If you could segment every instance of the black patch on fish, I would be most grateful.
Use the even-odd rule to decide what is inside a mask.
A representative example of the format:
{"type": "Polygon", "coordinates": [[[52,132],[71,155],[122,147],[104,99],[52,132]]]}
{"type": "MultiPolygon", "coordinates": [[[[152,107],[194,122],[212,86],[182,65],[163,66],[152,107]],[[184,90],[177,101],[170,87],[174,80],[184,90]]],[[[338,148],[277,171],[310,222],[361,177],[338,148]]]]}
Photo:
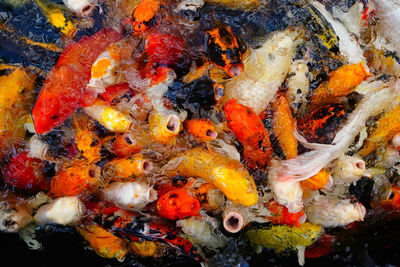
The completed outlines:
{"type": "Polygon", "coordinates": [[[171,87],[169,87],[164,97],[168,98],[172,102],[176,108],[185,109],[188,113],[188,119],[194,118],[207,117],[207,111],[211,110],[216,103],[214,97],[214,93],[213,88],[214,82],[207,77],[203,77],[188,84],[186,84],[180,81],[175,81],[171,87]]]}
{"type": "Polygon", "coordinates": [[[362,203],[364,207],[369,208],[367,209],[371,208],[370,204],[373,197],[373,192],[374,180],[366,177],[362,177],[362,178],[358,180],[354,185],[354,183],[350,185],[349,190],[350,194],[354,196],[358,201],[362,203]]]}

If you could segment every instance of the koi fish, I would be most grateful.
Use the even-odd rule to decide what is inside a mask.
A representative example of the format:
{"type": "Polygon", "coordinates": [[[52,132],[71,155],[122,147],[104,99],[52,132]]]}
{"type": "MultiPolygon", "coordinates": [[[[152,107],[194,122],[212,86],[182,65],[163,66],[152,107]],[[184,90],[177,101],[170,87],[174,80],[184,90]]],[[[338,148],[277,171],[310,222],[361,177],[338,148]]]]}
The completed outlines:
{"type": "Polygon", "coordinates": [[[290,213],[286,207],[280,204],[274,200],[271,200],[265,204],[268,209],[271,215],[266,217],[273,223],[276,224],[281,224],[300,227],[300,225],[304,223],[306,221],[306,217],[302,209],[301,211],[300,211],[296,213],[290,213]]]}
{"type": "Polygon", "coordinates": [[[218,153],[209,152],[201,147],[197,147],[183,153],[179,156],[173,159],[164,166],[164,170],[166,171],[168,176],[173,176],[177,174],[187,177],[199,177],[204,179],[211,183],[217,188],[230,200],[235,203],[239,203],[247,206],[251,206],[257,203],[258,195],[256,187],[253,179],[241,163],[235,160],[230,159],[218,153]]]}
{"type": "Polygon", "coordinates": [[[26,132],[23,125],[26,123],[29,116],[29,111],[34,100],[34,86],[37,75],[30,73],[27,69],[17,66],[1,66],[4,72],[9,74],[0,76],[0,156],[0,160],[4,159],[8,150],[14,148],[16,149],[22,146],[26,132]]]}
{"type": "Polygon", "coordinates": [[[237,76],[243,71],[244,67],[242,60],[242,49],[239,45],[239,43],[229,27],[220,23],[216,27],[206,32],[208,38],[207,43],[207,52],[209,60],[217,67],[223,69],[231,77],[237,76]]]}
{"type": "Polygon", "coordinates": [[[89,163],[95,163],[101,160],[101,149],[102,145],[100,140],[96,133],[89,130],[87,126],[79,125],[78,121],[74,117],[75,121],[76,131],[74,138],[75,143],[76,147],[83,157],[87,159],[89,163]]]}
{"type": "Polygon", "coordinates": [[[327,144],[331,143],[335,135],[335,130],[339,128],[346,116],[344,104],[337,103],[335,104],[330,104],[321,106],[315,109],[310,110],[307,114],[297,117],[297,130],[307,141],[315,143],[323,143],[327,144]]]}
{"type": "Polygon", "coordinates": [[[81,17],[89,17],[93,14],[94,10],[98,3],[98,1],[96,0],[63,0],[65,6],[76,14],[81,17]]]}
{"type": "Polygon", "coordinates": [[[287,159],[295,158],[298,155],[297,150],[298,144],[297,140],[294,136],[295,126],[295,120],[292,115],[290,107],[285,97],[281,96],[277,98],[277,107],[274,114],[273,125],[273,131],[277,138],[282,151],[287,159]]]}
{"type": "Polygon", "coordinates": [[[129,95],[130,94],[132,90],[130,88],[128,83],[120,83],[122,84],[118,84],[110,86],[106,88],[104,93],[99,94],[100,97],[103,98],[108,105],[112,105],[125,95],[129,95]]]}
{"type": "Polygon", "coordinates": [[[133,212],[121,209],[113,205],[109,202],[98,202],[96,203],[87,203],[86,205],[88,210],[91,211],[89,216],[93,216],[100,217],[101,226],[111,230],[111,231],[119,236],[123,236],[127,238],[132,242],[138,242],[146,240],[165,243],[169,246],[185,253],[190,256],[194,257],[200,261],[201,259],[191,242],[180,236],[178,231],[176,229],[172,229],[162,224],[151,221],[151,219],[139,216],[133,212]]]}
{"type": "Polygon", "coordinates": [[[368,71],[362,61],[358,64],[345,65],[333,71],[329,75],[329,81],[322,83],[317,89],[312,92],[311,97],[311,105],[315,107],[316,106],[320,106],[329,103],[333,102],[340,97],[345,96],[354,91],[360,83],[372,75],[368,71]]]}
{"type": "Polygon", "coordinates": [[[75,228],[87,242],[89,242],[91,248],[93,248],[97,254],[103,257],[108,258],[116,258],[122,262],[125,256],[128,251],[127,241],[114,235],[105,229],[98,225],[92,223],[90,224],[75,228]]]}
{"type": "Polygon", "coordinates": [[[87,106],[83,108],[84,112],[97,121],[107,129],[111,131],[118,132],[127,132],[131,126],[132,122],[131,118],[117,109],[109,105],[107,105],[105,101],[99,98],[97,98],[92,104],[87,106]]]}
{"type": "Polygon", "coordinates": [[[32,111],[32,115],[35,129],[38,134],[43,134],[50,131],[64,122],[66,118],[73,114],[78,107],[86,106],[95,100],[96,94],[85,89],[90,79],[90,71],[92,65],[102,51],[112,43],[117,41],[122,37],[119,33],[111,29],[104,29],[90,37],[84,37],[78,42],[68,46],[61,55],[56,65],[48,75],[46,80],[40,92],[32,111]]]}
{"type": "Polygon", "coordinates": [[[157,202],[157,209],[160,216],[166,218],[174,220],[178,220],[197,215],[200,209],[200,203],[197,199],[193,197],[183,188],[175,188],[166,193],[159,198],[157,202]]]}
{"type": "Polygon", "coordinates": [[[78,160],[66,163],[62,167],[50,181],[50,194],[55,197],[66,196],[75,196],[79,195],[85,191],[90,191],[96,188],[101,184],[100,171],[100,167],[93,164],[89,164],[86,160],[78,160]]]}
{"type": "Polygon", "coordinates": [[[225,90],[224,103],[231,99],[236,99],[238,103],[246,106],[252,109],[255,113],[259,114],[264,111],[285,79],[289,70],[296,45],[300,43],[295,41],[301,36],[301,31],[290,29],[283,31],[278,31],[272,34],[260,48],[253,50],[250,56],[244,63],[244,70],[241,74],[230,79],[225,85],[225,90]]]}
{"type": "Polygon", "coordinates": [[[159,13],[161,5],[161,1],[157,0],[141,0],[141,2],[136,7],[133,12],[131,20],[132,25],[133,29],[136,34],[142,34],[150,27],[155,23],[157,18],[157,14],[159,13]]]}
{"type": "Polygon", "coordinates": [[[399,118],[400,110],[400,104],[386,112],[378,121],[376,127],[369,135],[363,147],[359,152],[360,156],[365,156],[371,153],[378,148],[386,145],[394,136],[394,135],[400,131],[400,116],[399,118]]]}
{"type": "Polygon", "coordinates": [[[24,152],[14,156],[1,168],[1,172],[5,183],[18,189],[22,189],[27,190],[33,192],[37,192],[41,190],[48,190],[49,185],[42,171],[44,164],[41,160],[28,157],[28,152],[24,152]]]}
{"type": "Polygon", "coordinates": [[[136,153],[136,155],[123,158],[114,158],[103,167],[103,176],[108,179],[115,181],[130,180],[135,178],[133,177],[140,177],[148,173],[152,170],[153,166],[152,162],[146,159],[144,159],[142,155],[136,153]]]}
{"type": "Polygon", "coordinates": [[[186,130],[189,134],[193,136],[197,139],[203,142],[214,140],[217,136],[217,132],[215,131],[215,127],[212,122],[206,119],[192,119],[190,120],[185,120],[183,124],[186,130]]]}
{"type": "Polygon", "coordinates": [[[117,134],[116,138],[112,145],[112,149],[114,154],[118,157],[126,157],[138,153],[142,150],[142,146],[138,143],[134,135],[133,134],[128,132],[129,133],[121,133],[117,134]]]}
{"type": "Polygon", "coordinates": [[[228,126],[235,134],[236,138],[241,142],[244,147],[244,156],[246,163],[249,168],[253,168],[258,167],[263,168],[268,164],[272,151],[268,132],[265,128],[263,123],[259,116],[250,108],[236,102],[236,100],[232,99],[227,102],[224,106],[225,115],[228,126]]]}
{"type": "Polygon", "coordinates": [[[71,20],[65,16],[65,13],[63,9],[63,6],[47,0],[36,0],[37,3],[40,9],[47,19],[50,24],[55,27],[55,29],[59,31],[66,36],[71,39],[74,37],[77,31],[77,28],[71,20]]]}

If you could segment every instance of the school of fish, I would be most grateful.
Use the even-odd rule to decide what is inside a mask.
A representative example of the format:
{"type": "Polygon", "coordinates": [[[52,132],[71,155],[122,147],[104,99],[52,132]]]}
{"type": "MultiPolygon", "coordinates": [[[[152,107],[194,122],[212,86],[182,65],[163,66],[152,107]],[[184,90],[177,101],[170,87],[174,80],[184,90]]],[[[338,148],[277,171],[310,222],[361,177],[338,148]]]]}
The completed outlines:
{"type": "Polygon", "coordinates": [[[29,2],[40,10],[52,29],[63,39],[57,44],[40,43],[19,34],[11,24],[1,22],[0,29],[26,47],[36,47],[59,53],[59,58],[49,73],[34,65],[0,62],[0,232],[26,233],[25,229],[52,224],[73,227],[99,256],[123,261],[131,255],[155,259],[167,255],[187,255],[204,265],[215,265],[214,253],[221,253],[230,240],[244,237],[256,254],[264,246],[279,253],[287,249],[297,254],[300,266],[308,258],[322,257],[333,251],[330,230],[339,227],[354,227],[378,210],[384,214],[400,209],[400,81],[399,18],[388,19],[400,6],[397,0],[352,1],[345,6],[329,1],[306,0],[296,1],[285,0],[278,4],[292,15],[293,22],[278,29],[264,25],[268,30],[249,30],[229,20],[234,13],[268,17],[274,1],[264,0],[64,0],[64,5],[47,0],[6,1],[4,3],[16,9],[29,2]],[[91,34],[84,31],[93,26],[96,17],[101,16],[103,28],[91,34]],[[367,181],[373,185],[368,192],[354,191],[360,181],[367,181]],[[317,248],[318,242],[329,242],[328,249],[317,248]],[[293,10],[303,11],[305,22],[293,10]]]}

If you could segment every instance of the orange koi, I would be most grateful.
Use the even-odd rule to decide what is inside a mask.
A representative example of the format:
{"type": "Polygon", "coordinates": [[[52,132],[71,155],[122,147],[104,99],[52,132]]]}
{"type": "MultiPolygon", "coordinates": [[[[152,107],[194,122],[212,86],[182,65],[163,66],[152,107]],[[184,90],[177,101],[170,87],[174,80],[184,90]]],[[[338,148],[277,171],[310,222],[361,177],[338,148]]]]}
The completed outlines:
{"type": "Polygon", "coordinates": [[[258,167],[262,168],[266,166],[270,159],[270,156],[272,152],[271,145],[269,138],[269,134],[260,118],[252,109],[238,103],[233,99],[225,103],[224,109],[228,126],[235,134],[236,138],[241,142],[244,147],[244,157],[249,168],[253,168],[258,167]]]}
{"type": "Polygon", "coordinates": [[[83,157],[87,159],[89,163],[93,163],[97,162],[101,160],[101,155],[100,153],[102,145],[100,140],[98,136],[94,132],[90,131],[87,127],[79,125],[78,121],[74,117],[75,121],[76,131],[74,139],[76,147],[83,157]]]}
{"type": "Polygon", "coordinates": [[[56,65],[48,75],[46,80],[40,92],[32,111],[32,115],[35,129],[38,134],[43,134],[48,132],[60,125],[71,115],[73,114],[78,107],[86,106],[93,102],[97,95],[96,93],[86,88],[91,76],[91,67],[99,55],[111,44],[121,39],[121,34],[111,29],[104,29],[89,37],[83,37],[79,42],[69,45],[61,55],[56,65]]]}
{"type": "Polygon", "coordinates": [[[286,157],[286,159],[291,159],[297,157],[298,153],[297,152],[298,142],[294,135],[295,127],[295,120],[292,115],[290,107],[285,97],[280,95],[277,100],[277,107],[274,114],[273,125],[273,131],[277,138],[282,151],[286,157]]]}
{"type": "Polygon", "coordinates": [[[244,70],[244,66],[242,62],[242,49],[240,46],[238,41],[229,27],[220,23],[216,27],[206,32],[208,38],[207,45],[207,50],[208,56],[210,60],[215,66],[224,70],[231,77],[237,76],[244,70]]]}
{"type": "Polygon", "coordinates": [[[400,131],[400,105],[399,105],[388,111],[378,120],[376,128],[370,133],[363,147],[359,152],[360,156],[365,156],[371,153],[375,150],[380,147],[384,147],[394,136],[394,135],[400,131]]]}
{"type": "Polygon", "coordinates": [[[131,20],[132,25],[133,29],[136,34],[141,34],[143,33],[150,27],[155,23],[156,17],[160,9],[161,3],[161,1],[157,0],[141,0],[141,1],[138,6],[134,9],[131,20]]]}
{"type": "Polygon", "coordinates": [[[153,166],[152,162],[148,160],[143,158],[142,154],[138,154],[129,157],[121,158],[114,158],[104,166],[103,171],[103,176],[108,179],[115,181],[123,181],[130,180],[134,177],[139,177],[144,175],[148,173],[152,170],[153,166]]]}
{"type": "Polygon", "coordinates": [[[189,120],[185,120],[183,124],[186,130],[189,134],[193,136],[197,139],[203,142],[209,141],[215,139],[217,136],[217,132],[215,131],[215,127],[211,121],[207,119],[193,119],[189,120]]]}
{"type": "Polygon", "coordinates": [[[129,133],[121,133],[117,134],[116,139],[113,144],[112,147],[114,154],[119,157],[126,157],[140,152],[142,148],[142,146],[137,142],[135,136],[134,138],[133,134],[128,132],[129,133]]]}
{"type": "Polygon", "coordinates": [[[301,185],[304,187],[306,187],[312,190],[316,190],[325,188],[327,186],[330,176],[330,175],[325,169],[321,169],[317,174],[311,177],[306,180],[301,181],[301,185]]]}
{"type": "Polygon", "coordinates": [[[183,188],[177,188],[172,190],[161,196],[157,202],[157,209],[160,216],[166,218],[170,219],[175,220],[183,219],[188,217],[197,215],[200,209],[200,203],[197,199],[193,197],[183,188]]]}
{"type": "Polygon", "coordinates": [[[283,205],[278,204],[278,202],[274,200],[272,200],[267,203],[266,202],[266,206],[270,212],[271,216],[268,216],[268,218],[272,223],[277,224],[281,224],[300,227],[306,220],[306,216],[302,210],[296,213],[290,213],[287,208],[283,205]]]}
{"type": "Polygon", "coordinates": [[[90,224],[83,227],[76,227],[76,229],[86,241],[88,241],[90,245],[95,251],[99,255],[106,258],[116,258],[120,261],[122,261],[128,251],[127,241],[114,235],[105,229],[98,225],[94,224],[90,224]]]}
{"type": "Polygon", "coordinates": [[[50,194],[55,197],[68,196],[74,196],[79,195],[85,191],[90,191],[94,189],[101,184],[100,173],[100,167],[93,164],[89,164],[86,160],[77,160],[65,164],[50,181],[50,194]]]}
{"type": "Polygon", "coordinates": [[[361,62],[358,64],[345,65],[331,72],[329,76],[329,81],[322,83],[317,89],[312,92],[311,99],[311,105],[315,107],[329,103],[335,102],[335,99],[345,96],[353,92],[360,83],[372,75],[367,71],[363,62],[361,62]]]}
{"type": "Polygon", "coordinates": [[[391,194],[389,195],[387,199],[381,200],[380,204],[385,208],[388,209],[396,209],[396,210],[400,208],[400,188],[395,186],[392,186],[391,190],[391,194]]]}

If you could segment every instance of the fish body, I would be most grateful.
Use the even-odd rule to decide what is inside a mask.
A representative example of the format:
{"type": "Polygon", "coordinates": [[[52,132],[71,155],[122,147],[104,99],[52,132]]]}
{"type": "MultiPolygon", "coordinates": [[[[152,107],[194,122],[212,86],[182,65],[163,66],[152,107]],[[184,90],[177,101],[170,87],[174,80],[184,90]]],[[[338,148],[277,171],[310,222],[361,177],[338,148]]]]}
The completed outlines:
{"type": "Polygon", "coordinates": [[[325,104],[334,102],[334,99],[347,95],[354,91],[360,83],[372,75],[367,71],[367,70],[363,62],[357,64],[345,65],[333,71],[329,75],[329,81],[322,84],[315,90],[312,92],[311,99],[311,105],[315,106],[319,106],[325,104]]]}
{"type": "Polygon", "coordinates": [[[152,163],[148,160],[143,158],[143,156],[139,154],[123,158],[114,158],[103,167],[103,176],[108,179],[113,180],[118,180],[116,181],[123,180],[130,180],[136,178],[134,177],[139,177],[143,176],[151,171],[152,167],[152,163]]]}
{"type": "Polygon", "coordinates": [[[5,183],[18,189],[24,189],[32,192],[36,192],[42,190],[47,190],[49,186],[43,173],[41,168],[45,165],[41,160],[28,157],[28,152],[23,152],[12,157],[8,162],[8,163],[1,168],[1,172],[5,183]]]}
{"type": "Polygon", "coordinates": [[[222,24],[218,24],[217,26],[210,30],[206,32],[208,38],[207,43],[207,52],[209,60],[217,67],[223,69],[231,77],[239,75],[243,70],[244,66],[242,62],[242,49],[239,45],[239,43],[229,27],[222,24]]]}
{"type": "Polygon", "coordinates": [[[157,16],[160,10],[161,5],[161,1],[157,0],[141,0],[140,2],[135,8],[133,12],[131,20],[134,33],[138,34],[142,34],[150,27],[154,24],[157,18],[157,16]]]}
{"type": "Polygon", "coordinates": [[[125,239],[119,238],[100,226],[93,223],[79,227],[76,227],[76,229],[81,235],[90,245],[90,247],[94,249],[97,254],[103,257],[108,258],[116,258],[120,261],[122,261],[128,251],[128,247],[125,239]]]}
{"type": "Polygon", "coordinates": [[[75,35],[77,31],[77,27],[75,25],[70,19],[65,16],[65,12],[62,5],[60,5],[48,0],[36,0],[37,3],[40,9],[47,19],[50,24],[63,34],[72,39],[75,35]]]}
{"type": "Polygon", "coordinates": [[[360,203],[353,204],[348,200],[342,200],[330,198],[326,196],[320,196],[309,205],[306,205],[305,212],[309,221],[314,224],[320,225],[324,227],[333,227],[342,226],[346,225],[355,221],[363,221],[366,211],[364,206],[360,203]]]}
{"type": "Polygon", "coordinates": [[[400,131],[400,116],[399,118],[400,110],[400,105],[398,105],[391,109],[384,114],[378,121],[376,127],[369,135],[363,147],[359,152],[360,156],[365,156],[371,153],[379,147],[383,147],[392,139],[394,135],[400,131]]]}
{"type": "Polygon", "coordinates": [[[117,134],[116,139],[113,143],[112,145],[113,153],[118,157],[126,157],[138,153],[142,150],[142,146],[137,142],[135,136],[131,133],[127,132],[129,133],[121,133],[117,134]]]}
{"type": "Polygon", "coordinates": [[[176,158],[171,160],[165,167],[174,166],[174,172],[177,172],[181,175],[187,177],[199,177],[204,179],[213,184],[217,188],[230,200],[235,203],[239,203],[247,206],[251,206],[257,203],[258,195],[254,181],[245,168],[238,161],[227,158],[217,153],[210,152],[200,147],[196,147],[196,148],[186,151],[176,158]]]}
{"type": "Polygon", "coordinates": [[[288,209],[284,206],[279,204],[274,200],[270,200],[266,205],[270,213],[270,217],[269,215],[268,218],[272,223],[276,224],[280,224],[294,226],[300,227],[300,225],[304,223],[306,218],[304,214],[303,210],[300,211],[296,213],[292,213],[288,212],[288,209]]]}
{"type": "Polygon", "coordinates": [[[95,189],[101,184],[100,175],[100,167],[93,164],[89,164],[86,160],[79,160],[79,159],[72,162],[66,163],[56,174],[50,181],[50,194],[56,197],[65,196],[76,196],[81,194],[86,191],[90,191],[95,189]]]}
{"type": "Polygon", "coordinates": [[[103,99],[97,98],[92,104],[84,108],[84,112],[97,121],[106,128],[111,131],[118,132],[127,132],[132,124],[132,121],[130,117],[121,112],[117,109],[107,104],[103,99]]]}
{"type": "Polygon", "coordinates": [[[178,220],[197,215],[200,209],[200,202],[195,198],[188,193],[186,189],[182,188],[177,188],[169,191],[160,197],[157,202],[157,209],[160,216],[166,218],[174,220],[178,220]]]}
{"type": "Polygon", "coordinates": [[[101,150],[102,144],[97,134],[89,130],[87,127],[78,125],[79,124],[75,121],[76,126],[76,130],[74,138],[75,143],[76,147],[83,157],[87,159],[91,163],[95,163],[101,160],[101,150]]]}
{"type": "Polygon", "coordinates": [[[225,102],[231,99],[235,99],[241,104],[253,109],[255,113],[259,114],[265,110],[286,77],[290,67],[296,44],[295,40],[300,34],[299,30],[288,29],[286,30],[273,33],[261,47],[255,50],[251,51],[251,55],[244,62],[244,70],[241,74],[230,79],[225,85],[225,102]]]}
{"type": "Polygon", "coordinates": [[[90,79],[90,74],[91,66],[95,61],[101,52],[109,45],[119,40],[121,37],[119,33],[111,29],[104,29],[89,37],[84,37],[78,42],[68,46],[61,55],[56,65],[48,75],[44,84],[40,92],[32,111],[32,115],[36,132],[41,135],[48,132],[60,125],[79,107],[88,106],[95,98],[97,94],[85,89],[90,79]]]}
{"type": "Polygon", "coordinates": [[[29,116],[29,111],[34,100],[34,87],[37,75],[32,74],[26,69],[16,66],[2,66],[4,71],[9,74],[0,76],[0,156],[0,160],[4,159],[9,150],[16,149],[22,146],[26,132],[23,125],[26,123],[29,116]]]}
{"type": "Polygon", "coordinates": [[[185,120],[183,124],[187,132],[193,136],[197,139],[203,142],[213,140],[217,137],[217,133],[214,125],[210,120],[206,119],[192,119],[190,120],[185,120]]]}
{"type": "Polygon", "coordinates": [[[270,158],[272,151],[268,132],[259,116],[250,108],[237,102],[236,100],[232,99],[225,103],[224,108],[227,124],[230,129],[234,132],[237,139],[241,142],[244,147],[244,156],[246,163],[249,168],[253,168],[258,167],[262,168],[266,166],[270,158]]]}
{"type": "Polygon", "coordinates": [[[274,114],[273,125],[273,129],[274,133],[277,138],[282,151],[287,159],[293,158],[297,157],[298,153],[297,152],[298,142],[294,135],[295,127],[295,120],[292,115],[290,107],[285,97],[281,96],[277,98],[277,107],[274,114]]]}

